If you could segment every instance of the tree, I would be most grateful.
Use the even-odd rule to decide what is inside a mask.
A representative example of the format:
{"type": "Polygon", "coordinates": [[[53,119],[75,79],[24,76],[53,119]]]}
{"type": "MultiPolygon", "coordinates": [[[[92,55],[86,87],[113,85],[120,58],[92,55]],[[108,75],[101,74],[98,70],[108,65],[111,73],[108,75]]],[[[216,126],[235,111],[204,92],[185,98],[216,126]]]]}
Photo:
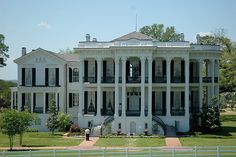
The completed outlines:
{"type": "Polygon", "coordinates": [[[31,125],[34,121],[36,117],[34,114],[27,111],[21,111],[23,112],[18,112],[19,116],[19,129],[18,133],[20,136],[20,146],[22,146],[22,140],[24,132],[28,129],[29,125],[30,127],[31,125]]]}
{"type": "Polygon", "coordinates": [[[11,101],[11,92],[10,87],[13,87],[18,85],[15,82],[0,80],[0,109],[1,107],[5,108],[9,108],[11,104],[10,99],[11,101]]]}
{"type": "Polygon", "coordinates": [[[0,34],[0,68],[2,66],[6,66],[6,63],[5,63],[7,59],[8,58],[9,58],[8,50],[9,48],[6,44],[5,46],[4,39],[5,39],[4,35],[0,34]]]}
{"type": "Polygon", "coordinates": [[[66,114],[62,112],[59,112],[57,116],[57,127],[59,131],[68,131],[71,124],[70,121],[70,115],[66,114]]]}
{"type": "Polygon", "coordinates": [[[54,134],[54,132],[57,128],[57,118],[58,112],[56,108],[56,104],[54,100],[52,100],[51,102],[50,100],[49,109],[49,116],[47,120],[47,124],[46,124],[48,128],[52,133],[53,136],[54,134]]]}
{"type": "Polygon", "coordinates": [[[177,33],[176,32],[175,28],[174,26],[166,27],[166,29],[165,29],[163,24],[154,24],[150,26],[145,26],[140,29],[140,32],[149,36],[158,40],[159,41],[163,42],[174,41],[181,41],[181,35],[177,33]]]}
{"type": "Polygon", "coordinates": [[[18,111],[11,109],[5,109],[3,113],[0,114],[0,128],[2,133],[8,135],[9,140],[10,150],[12,150],[13,146],[13,142],[14,136],[18,133],[19,133],[20,120],[19,116],[18,111]]]}

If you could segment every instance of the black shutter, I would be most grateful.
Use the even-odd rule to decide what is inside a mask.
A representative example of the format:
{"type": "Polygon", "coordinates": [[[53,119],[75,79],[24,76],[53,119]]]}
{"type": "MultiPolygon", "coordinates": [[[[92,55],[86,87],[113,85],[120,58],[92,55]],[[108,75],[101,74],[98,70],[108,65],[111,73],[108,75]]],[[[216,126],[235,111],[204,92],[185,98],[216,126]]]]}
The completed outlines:
{"type": "Polygon", "coordinates": [[[59,68],[56,68],[56,86],[59,86],[59,68]]]}
{"type": "Polygon", "coordinates": [[[174,80],[174,61],[172,59],[171,64],[171,82],[175,81],[174,80]]]}
{"type": "Polygon", "coordinates": [[[185,75],[185,61],[183,60],[181,60],[181,77],[182,79],[185,75]]]}
{"type": "Polygon", "coordinates": [[[33,113],[35,111],[36,103],[36,93],[33,93],[33,113]]]}
{"type": "Polygon", "coordinates": [[[32,68],[32,86],[35,86],[36,78],[36,68],[32,68]]]}
{"type": "Polygon", "coordinates": [[[22,68],[22,86],[25,86],[25,68],[22,68]]]}
{"type": "Polygon", "coordinates": [[[152,79],[154,83],[155,77],[155,63],[156,65],[155,60],[153,60],[152,65],[152,79]]]}
{"type": "Polygon", "coordinates": [[[97,82],[97,61],[95,61],[95,82],[97,82]]]}
{"type": "Polygon", "coordinates": [[[162,108],[165,115],[166,112],[166,92],[164,90],[162,93],[162,108]]]}
{"type": "Polygon", "coordinates": [[[88,100],[88,92],[86,90],[84,93],[84,114],[87,114],[87,110],[88,100]]]}
{"type": "Polygon", "coordinates": [[[106,79],[107,73],[106,74],[107,68],[107,61],[105,59],[103,62],[103,79],[106,79]]]}
{"type": "Polygon", "coordinates": [[[194,91],[191,91],[190,102],[191,100],[190,108],[191,106],[191,111],[192,113],[194,109],[197,109],[195,108],[196,104],[193,103],[194,91]]]}
{"type": "MultiPolygon", "coordinates": [[[[174,105],[174,92],[171,92],[171,102],[170,100],[171,106],[171,111],[174,105]]],[[[168,105],[168,104],[167,103],[167,105],[168,105]]]]}
{"type": "Polygon", "coordinates": [[[114,112],[115,100],[115,92],[113,92],[113,101],[112,110],[114,114],[114,112]]]}
{"type": "Polygon", "coordinates": [[[190,79],[191,77],[190,81],[192,82],[193,81],[192,78],[194,77],[193,72],[193,62],[190,62],[190,79]]]}
{"type": "Polygon", "coordinates": [[[162,63],[162,71],[163,77],[166,77],[166,60],[163,60],[162,63]]]}
{"type": "Polygon", "coordinates": [[[59,93],[58,92],[57,99],[57,111],[59,111],[59,103],[60,105],[59,99],[60,101],[59,97],[59,93]]]}
{"type": "Polygon", "coordinates": [[[46,97],[45,101],[46,107],[46,113],[48,111],[49,107],[48,94],[49,93],[46,93],[46,97]]]}
{"type": "Polygon", "coordinates": [[[71,84],[72,80],[72,68],[69,68],[69,81],[71,84]]]}
{"type": "Polygon", "coordinates": [[[127,97],[127,111],[129,111],[129,97],[127,97]]]}
{"type": "Polygon", "coordinates": [[[22,104],[21,111],[25,110],[24,109],[25,103],[25,93],[22,93],[22,104]]]}
{"type": "MultiPolygon", "coordinates": [[[[141,98],[139,96],[139,113],[141,110],[141,98]]],[[[143,112],[143,111],[142,110],[142,112],[143,112]]]]}
{"type": "Polygon", "coordinates": [[[48,86],[48,79],[49,81],[48,76],[48,70],[49,72],[48,68],[45,68],[45,86],[48,86]]]}
{"type": "Polygon", "coordinates": [[[113,75],[115,78],[115,61],[113,61],[113,75]]]}
{"type": "Polygon", "coordinates": [[[95,116],[97,113],[97,91],[95,91],[95,116]]]}
{"type": "Polygon", "coordinates": [[[181,93],[181,107],[184,108],[185,104],[185,92],[183,90],[181,93]]]}
{"type": "Polygon", "coordinates": [[[139,59],[139,76],[141,76],[141,61],[139,59]]]}
{"type": "MultiPolygon", "coordinates": [[[[126,61],[126,81],[128,81],[128,77],[130,76],[130,61],[126,61]]],[[[123,70],[123,69],[122,68],[122,70],[123,70]]]]}
{"type": "Polygon", "coordinates": [[[88,61],[86,59],[84,62],[84,72],[85,82],[89,81],[88,80],[88,61]]]}
{"type": "Polygon", "coordinates": [[[74,93],[69,93],[69,108],[72,108],[73,104],[71,103],[73,103],[72,98],[73,100],[73,95],[72,94],[74,93]]]}
{"type": "Polygon", "coordinates": [[[106,112],[106,91],[103,91],[103,114],[107,113],[106,112]]]}
{"type": "Polygon", "coordinates": [[[155,113],[155,91],[152,91],[152,113],[155,113]]]}

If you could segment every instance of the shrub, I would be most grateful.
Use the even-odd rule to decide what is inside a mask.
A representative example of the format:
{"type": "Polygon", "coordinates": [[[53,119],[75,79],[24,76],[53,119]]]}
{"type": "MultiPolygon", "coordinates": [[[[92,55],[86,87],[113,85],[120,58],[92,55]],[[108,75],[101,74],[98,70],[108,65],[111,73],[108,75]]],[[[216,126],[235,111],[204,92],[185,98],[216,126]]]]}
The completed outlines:
{"type": "Polygon", "coordinates": [[[79,125],[74,124],[73,123],[70,127],[69,131],[70,133],[77,132],[81,132],[81,129],[79,125]]]}

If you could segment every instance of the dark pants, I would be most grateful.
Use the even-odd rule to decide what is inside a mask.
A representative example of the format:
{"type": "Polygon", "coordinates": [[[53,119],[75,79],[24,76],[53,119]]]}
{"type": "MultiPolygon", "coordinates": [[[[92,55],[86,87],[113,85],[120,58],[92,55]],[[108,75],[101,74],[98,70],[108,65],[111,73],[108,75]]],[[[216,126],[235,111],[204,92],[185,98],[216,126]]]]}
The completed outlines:
{"type": "Polygon", "coordinates": [[[89,141],[89,134],[86,134],[86,141],[89,141]]]}

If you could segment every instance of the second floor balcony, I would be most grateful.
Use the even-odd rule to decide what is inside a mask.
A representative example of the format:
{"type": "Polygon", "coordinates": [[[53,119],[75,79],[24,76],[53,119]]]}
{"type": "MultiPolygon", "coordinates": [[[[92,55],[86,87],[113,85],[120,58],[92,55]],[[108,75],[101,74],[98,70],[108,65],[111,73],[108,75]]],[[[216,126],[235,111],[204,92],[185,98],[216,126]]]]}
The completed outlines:
{"type": "Polygon", "coordinates": [[[115,77],[111,76],[107,76],[109,77],[102,77],[101,80],[102,83],[114,83],[115,81],[115,77]]]}
{"type": "Polygon", "coordinates": [[[155,76],[157,77],[153,77],[153,83],[166,83],[167,81],[166,77],[165,76],[161,77],[155,76]]]}
{"type": "Polygon", "coordinates": [[[97,83],[97,78],[95,77],[84,77],[84,82],[89,83],[97,83]]]}
{"type": "Polygon", "coordinates": [[[171,79],[171,83],[185,83],[185,77],[183,76],[173,76],[171,79]]]}

